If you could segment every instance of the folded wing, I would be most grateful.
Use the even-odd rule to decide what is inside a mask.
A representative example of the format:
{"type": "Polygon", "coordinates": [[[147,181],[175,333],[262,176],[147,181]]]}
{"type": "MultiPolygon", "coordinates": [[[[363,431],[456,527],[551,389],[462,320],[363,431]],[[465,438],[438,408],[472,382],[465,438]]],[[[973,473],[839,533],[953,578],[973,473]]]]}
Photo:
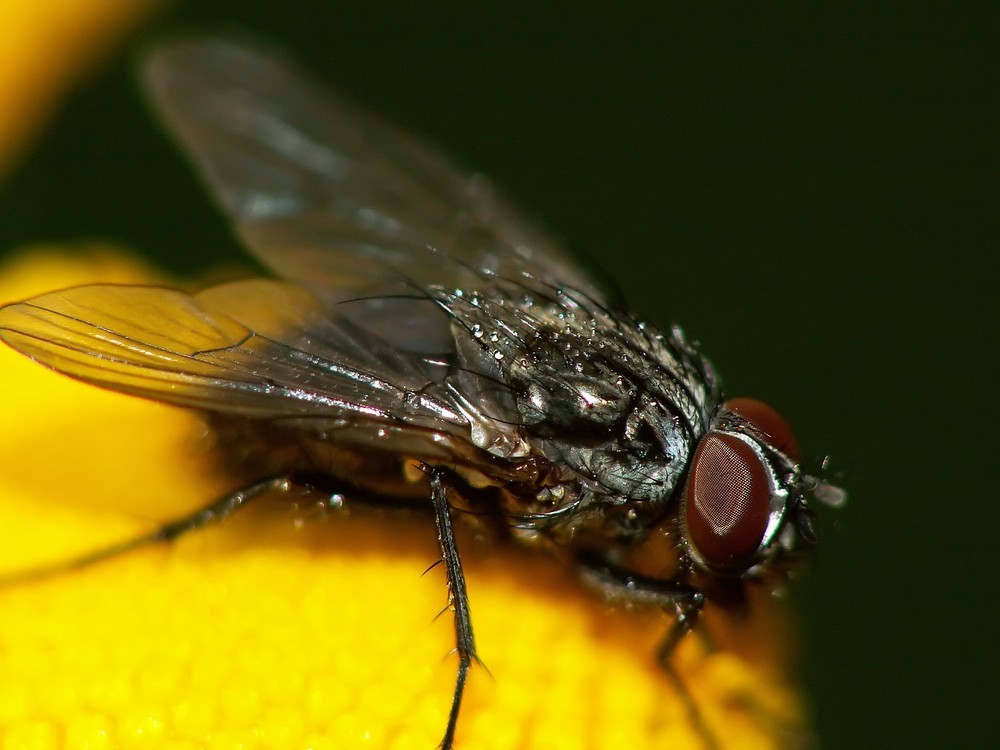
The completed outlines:
{"type": "Polygon", "coordinates": [[[97,385],[186,407],[310,426],[319,430],[369,425],[373,429],[393,427],[461,434],[468,427],[440,388],[441,365],[398,350],[345,320],[329,320],[320,304],[301,288],[269,280],[254,280],[218,286],[195,296],[163,287],[91,285],[50,293],[0,308],[0,338],[19,351],[56,370],[97,385]]]}
{"type": "Polygon", "coordinates": [[[483,284],[484,273],[515,279],[524,272],[552,286],[570,285],[595,299],[603,299],[600,290],[546,234],[520,216],[482,177],[463,174],[438,154],[324,86],[318,85],[281,55],[218,39],[187,39],[158,48],[146,64],[145,77],[152,102],[176,137],[185,146],[247,246],[279,275],[305,285],[327,300],[336,301],[370,293],[380,294],[429,285],[472,291],[483,284]]]}

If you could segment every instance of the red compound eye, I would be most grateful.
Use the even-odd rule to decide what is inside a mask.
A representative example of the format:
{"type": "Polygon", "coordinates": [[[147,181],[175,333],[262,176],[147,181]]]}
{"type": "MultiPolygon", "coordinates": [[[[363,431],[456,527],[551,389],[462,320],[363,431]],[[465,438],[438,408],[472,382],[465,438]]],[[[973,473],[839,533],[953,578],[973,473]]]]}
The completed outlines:
{"type": "Polygon", "coordinates": [[[764,402],[750,398],[733,398],[726,401],[723,405],[723,409],[734,413],[751,423],[771,446],[797,461],[799,457],[799,449],[797,441],[791,428],[782,416],[775,410],[764,402]]]}
{"type": "Polygon", "coordinates": [[[767,527],[770,508],[771,492],[767,470],[751,447],[735,436],[711,431],[702,440],[692,461],[685,511],[685,521],[688,540],[699,557],[712,568],[734,571],[742,570],[750,565],[762,542],[767,527]]]}

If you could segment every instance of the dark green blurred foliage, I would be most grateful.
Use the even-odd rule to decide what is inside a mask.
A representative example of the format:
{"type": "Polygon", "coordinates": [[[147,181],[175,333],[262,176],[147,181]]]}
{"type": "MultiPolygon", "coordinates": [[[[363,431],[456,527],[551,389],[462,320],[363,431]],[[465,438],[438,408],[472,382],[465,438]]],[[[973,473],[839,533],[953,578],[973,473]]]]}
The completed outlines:
{"type": "Polygon", "coordinates": [[[35,241],[114,240],[149,255],[174,272],[189,273],[220,262],[247,262],[178,153],[148,117],[135,90],[130,54],[165,31],[243,28],[289,48],[353,95],[492,177],[618,282],[636,308],[658,323],[678,322],[703,343],[733,393],[761,397],[781,409],[797,429],[807,456],[830,455],[852,497],[825,540],[813,571],[795,592],[802,623],[802,670],[824,747],[984,747],[983,716],[994,710],[996,586],[992,539],[999,527],[993,430],[997,332],[995,256],[997,80],[987,60],[995,12],[953,9],[917,17],[907,4],[833,11],[799,7],[659,9],[589,3],[505,6],[501,11],[470,3],[419,4],[403,9],[365,2],[229,1],[183,4],[151,26],[106,74],[73,94],[49,132],[0,194],[0,249],[35,241]]]}

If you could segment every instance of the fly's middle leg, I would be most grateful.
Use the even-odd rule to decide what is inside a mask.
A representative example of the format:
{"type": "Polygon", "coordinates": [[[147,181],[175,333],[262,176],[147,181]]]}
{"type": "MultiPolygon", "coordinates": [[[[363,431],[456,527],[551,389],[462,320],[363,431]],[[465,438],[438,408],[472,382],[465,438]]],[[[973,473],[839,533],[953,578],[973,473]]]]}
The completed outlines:
{"type": "Polygon", "coordinates": [[[444,750],[452,750],[462,698],[469,671],[474,660],[478,662],[475,645],[469,600],[465,579],[454,535],[450,508],[442,470],[430,469],[431,496],[441,554],[446,573],[449,592],[449,604],[453,611],[456,641],[456,652],[459,658],[459,666],[446,730],[440,746],[444,750]]]}

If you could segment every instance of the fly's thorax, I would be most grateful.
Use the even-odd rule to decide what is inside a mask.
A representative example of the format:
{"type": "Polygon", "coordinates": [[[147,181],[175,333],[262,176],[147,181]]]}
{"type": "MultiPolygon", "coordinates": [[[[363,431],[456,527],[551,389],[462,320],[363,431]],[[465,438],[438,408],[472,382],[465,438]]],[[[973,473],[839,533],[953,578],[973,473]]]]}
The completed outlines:
{"type": "Polygon", "coordinates": [[[581,496],[588,498],[586,504],[601,509],[608,518],[617,517],[622,527],[641,526],[651,517],[656,517],[671,499],[685,471],[691,453],[691,440],[663,404],[644,394],[617,423],[602,431],[580,431],[554,434],[542,429],[533,433],[530,438],[534,449],[554,463],[566,467],[579,483],[581,496]]]}
{"type": "Polygon", "coordinates": [[[534,450],[577,474],[596,507],[622,521],[611,526],[642,526],[671,500],[684,474],[701,427],[698,416],[702,404],[692,402],[690,390],[645,349],[638,348],[614,326],[607,326],[588,336],[570,328],[538,330],[525,354],[513,361],[507,375],[517,395],[516,405],[524,426],[523,431],[534,450]]]}
{"type": "Polygon", "coordinates": [[[538,455],[565,469],[568,482],[576,481],[580,505],[639,511],[643,517],[656,515],[674,494],[684,474],[695,443],[705,429],[717,387],[710,366],[676,328],[665,336],[626,313],[610,311],[576,290],[546,288],[536,279],[526,278],[513,287],[508,281],[490,279],[491,287],[478,293],[442,292],[442,300],[452,317],[457,365],[450,379],[454,399],[471,426],[472,443],[498,456],[538,455]]]}

